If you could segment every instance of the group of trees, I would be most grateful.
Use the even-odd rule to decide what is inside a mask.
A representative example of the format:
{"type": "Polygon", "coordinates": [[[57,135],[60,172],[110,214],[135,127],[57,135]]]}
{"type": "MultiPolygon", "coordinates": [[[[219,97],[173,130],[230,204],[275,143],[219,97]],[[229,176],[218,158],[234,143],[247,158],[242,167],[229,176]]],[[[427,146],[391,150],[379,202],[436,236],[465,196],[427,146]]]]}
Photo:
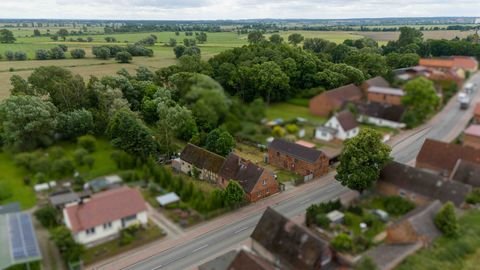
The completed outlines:
{"type": "Polygon", "coordinates": [[[9,44],[10,43],[14,43],[16,41],[16,37],[15,39],[13,32],[7,29],[1,29],[0,32],[0,43],[5,43],[9,44]]]}
{"type": "Polygon", "coordinates": [[[131,45],[131,44],[124,47],[116,45],[110,45],[96,46],[92,48],[92,54],[97,58],[106,60],[114,57],[117,61],[123,63],[127,63],[131,61],[133,56],[142,56],[153,57],[153,50],[149,49],[142,45],[138,44],[131,45]]]}
{"type": "MultiPolygon", "coordinates": [[[[61,59],[65,59],[66,57],[66,52],[68,52],[68,47],[65,45],[61,44],[48,50],[44,49],[40,49],[35,51],[35,58],[38,60],[61,59]]],[[[80,58],[84,58],[85,56],[85,51],[82,49],[78,49],[78,48],[70,51],[72,58],[78,59],[80,58]]]]}
{"type": "MultiPolygon", "coordinates": [[[[6,59],[9,61],[20,61],[27,60],[27,55],[25,52],[21,51],[11,52],[13,51],[6,51],[4,54],[6,59]]],[[[0,58],[1,60],[1,55],[0,58]]]]}

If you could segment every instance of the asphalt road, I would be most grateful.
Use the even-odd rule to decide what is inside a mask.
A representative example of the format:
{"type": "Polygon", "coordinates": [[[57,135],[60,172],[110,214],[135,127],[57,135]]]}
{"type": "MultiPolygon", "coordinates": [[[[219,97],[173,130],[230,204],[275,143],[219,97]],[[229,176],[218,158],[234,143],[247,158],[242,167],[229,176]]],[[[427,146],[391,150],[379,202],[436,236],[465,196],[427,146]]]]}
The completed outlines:
{"type": "MultiPolygon", "coordinates": [[[[235,223],[224,226],[216,230],[209,232],[187,242],[174,247],[146,260],[138,262],[126,269],[132,270],[188,269],[197,265],[204,259],[227,252],[240,243],[248,238],[261,216],[261,213],[255,213],[235,223]]],[[[421,146],[426,138],[449,141],[456,137],[467,124],[476,101],[480,100],[480,90],[478,90],[471,107],[467,110],[460,110],[455,98],[430,122],[432,124],[414,131],[406,136],[399,142],[393,145],[392,154],[395,160],[405,163],[411,163],[415,158],[421,146]]],[[[337,198],[349,190],[334,181],[330,181],[328,185],[315,189],[310,189],[306,192],[292,197],[274,206],[276,210],[288,217],[293,217],[303,213],[312,204],[337,198]]],[[[470,80],[480,85],[480,74],[470,80]]],[[[329,174],[328,178],[334,178],[329,174]]]]}

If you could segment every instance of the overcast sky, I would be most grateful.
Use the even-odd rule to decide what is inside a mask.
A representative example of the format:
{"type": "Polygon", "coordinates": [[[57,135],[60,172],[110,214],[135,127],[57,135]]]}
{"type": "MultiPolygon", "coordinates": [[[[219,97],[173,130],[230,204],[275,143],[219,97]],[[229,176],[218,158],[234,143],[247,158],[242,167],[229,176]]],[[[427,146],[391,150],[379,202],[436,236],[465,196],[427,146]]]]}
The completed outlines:
{"type": "Polygon", "coordinates": [[[480,16],[480,0],[398,0],[394,1],[374,0],[0,0],[0,18],[40,18],[105,19],[132,19],[145,20],[149,19],[160,20],[235,19],[268,18],[310,18],[314,19],[384,17],[413,17],[420,16],[424,17],[441,16],[480,16]]]}

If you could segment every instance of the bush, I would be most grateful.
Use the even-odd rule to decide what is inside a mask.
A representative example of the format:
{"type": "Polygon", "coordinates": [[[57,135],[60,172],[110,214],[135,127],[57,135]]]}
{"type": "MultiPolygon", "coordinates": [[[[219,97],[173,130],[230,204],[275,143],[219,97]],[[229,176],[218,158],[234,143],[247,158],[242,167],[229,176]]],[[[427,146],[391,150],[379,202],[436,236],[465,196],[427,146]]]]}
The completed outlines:
{"type": "Polygon", "coordinates": [[[59,44],[58,46],[61,50],[62,48],[62,51],[67,52],[68,50],[68,46],[67,46],[63,44],[59,44]]]}
{"type": "Polygon", "coordinates": [[[449,237],[453,237],[457,236],[458,231],[458,227],[457,218],[456,218],[454,205],[450,202],[447,202],[437,214],[434,219],[434,222],[436,226],[445,236],[449,237]]]}
{"type": "Polygon", "coordinates": [[[94,136],[88,135],[84,135],[86,136],[82,136],[77,139],[77,143],[80,147],[85,149],[90,153],[92,153],[96,151],[96,140],[94,136]]]}
{"type": "Polygon", "coordinates": [[[73,163],[70,159],[66,158],[61,158],[53,161],[51,169],[53,175],[57,176],[58,177],[62,177],[72,175],[75,169],[73,163]]]}
{"type": "Polygon", "coordinates": [[[46,206],[44,207],[39,209],[34,212],[34,215],[37,219],[42,225],[44,227],[48,229],[49,229],[62,225],[58,222],[58,218],[60,214],[57,209],[51,206],[46,206]]]}
{"type": "Polygon", "coordinates": [[[390,214],[395,216],[399,216],[403,215],[407,213],[415,208],[415,204],[412,202],[399,196],[388,196],[390,197],[385,197],[383,203],[385,210],[390,214]]]}
{"type": "Polygon", "coordinates": [[[130,63],[130,62],[132,59],[132,55],[130,53],[126,52],[118,52],[115,58],[117,62],[122,63],[130,63]]]}
{"type": "Polygon", "coordinates": [[[277,138],[281,138],[285,136],[286,132],[285,129],[280,126],[275,126],[272,131],[272,135],[277,138]]]}
{"type": "Polygon", "coordinates": [[[344,224],[347,226],[351,226],[355,225],[357,217],[353,214],[348,212],[344,214],[344,224]]]}
{"type": "Polygon", "coordinates": [[[356,264],[355,265],[354,270],[377,270],[378,268],[372,258],[367,256],[365,256],[356,264]]]}
{"type": "Polygon", "coordinates": [[[118,169],[123,170],[134,169],[136,166],[136,161],[134,157],[124,151],[120,150],[117,150],[113,151],[110,157],[115,163],[118,169]]]}
{"type": "Polygon", "coordinates": [[[322,228],[326,228],[330,225],[330,221],[326,215],[324,214],[317,214],[315,218],[315,224],[320,227],[322,228]]]}
{"type": "Polygon", "coordinates": [[[359,216],[362,216],[363,214],[363,208],[359,206],[353,205],[352,205],[348,207],[347,211],[359,216]]]}
{"type": "Polygon", "coordinates": [[[42,49],[38,49],[40,50],[36,50],[35,54],[35,58],[38,60],[48,60],[50,58],[50,54],[48,50],[42,49]]]}
{"type": "Polygon", "coordinates": [[[60,47],[55,47],[51,49],[50,50],[50,58],[53,59],[65,59],[65,51],[60,47]]]}
{"type": "Polygon", "coordinates": [[[18,52],[15,52],[14,56],[15,60],[19,61],[23,61],[27,59],[27,55],[26,53],[21,51],[16,51],[18,52]]]}
{"type": "Polygon", "coordinates": [[[286,125],[286,131],[290,134],[297,134],[299,130],[298,126],[294,124],[290,124],[286,125]]]}
{"type": "Polygon", "coordinates": [[[480,188],[474,188],[468,195],[466,199],[466,202],[470,204],[479,204],[480,202],[480,188]]]}
{"type": "Polygon", "coordinates": [[[110,58],[111,56],[111,52],[109,48],[104,46],[100,47],[93,47],[92,50],[92,54],[95,55],[96,58],[98,58],[106,60],[110,58]]]}
{"type": "Polygon", "coordinates": [[[352,239],[348,235],[344,233],[340,233],[331,241],[331,245],[333,246],[336,251],[343,252],[351,252],[353,249],[353,243],[352,239]]]}
{"type": "Polygon", "coordinates": [[[72,49],[70,53],[73,59],[80,59],[84,58],[86,54],[85,50],[81,49],[72,49]]]}
{"type": "Polygon", "coordinates": [[[334,200],[336,201],[331,201],[324,203],[317,204],[313,204],[309,207],[307,208],[306,215],[306,224],[308,225],[313,224],[315,220],[317,215],[320,214],[326,214],[332,211],[341,209],[342,207],[340,200],[334,200]]]}
{"type": "Polygon", "coordinates": [[[85,165],[85,158],[88,156],[89,152],[83,148],[79,148],[74,151],[73,155],[75,163],[79,166],[81,166],[85,165]]]}
{"type": "Polygon", "coordinates": [[[9,61],[13,61],[15,58],[14,52],[10,51],[6,51],[4,54],[7,60],[9,61]]]}
{"type": "Polygon", "coordinates": [[[125,171],[121,171],[119,174],[119,175],[123,180],[124,181],[128,183],[129,182],[135,182],[140,180],[141,179],[140,176],[136,170],[127,170],[125,171]]]}

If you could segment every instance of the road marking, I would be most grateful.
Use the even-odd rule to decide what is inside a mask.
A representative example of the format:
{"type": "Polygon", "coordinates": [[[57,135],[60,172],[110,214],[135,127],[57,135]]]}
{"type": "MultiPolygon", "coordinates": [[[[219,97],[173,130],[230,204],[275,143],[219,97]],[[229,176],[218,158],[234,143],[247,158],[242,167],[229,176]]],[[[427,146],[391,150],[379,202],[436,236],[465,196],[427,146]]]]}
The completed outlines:
{"type": "Polygon", "coordinates": [[[200,250],[205,248],[209,246],[210,245],[206,244],[202,246],[193,250],[192,253],[198,252],[200,250]]]}
{"type": "Polygon", "coordinates": [[[157,270],[163,267],[163,265],[159,265],[159,266],[152,269],[153,270],[157,270]]]}
{"type": "Polygon", "coordinates": [[[303,204],[307,203],[311,201],[311,199],[307,199],[301,202],[299,203],[303,204]]]}
{"type": "Polygon", "coordinates": [[[250,226],[245,226],[247,227],[243,227],[238,230],[233,233],[236,234],[237,234],[248,229],[250,226]]]}

